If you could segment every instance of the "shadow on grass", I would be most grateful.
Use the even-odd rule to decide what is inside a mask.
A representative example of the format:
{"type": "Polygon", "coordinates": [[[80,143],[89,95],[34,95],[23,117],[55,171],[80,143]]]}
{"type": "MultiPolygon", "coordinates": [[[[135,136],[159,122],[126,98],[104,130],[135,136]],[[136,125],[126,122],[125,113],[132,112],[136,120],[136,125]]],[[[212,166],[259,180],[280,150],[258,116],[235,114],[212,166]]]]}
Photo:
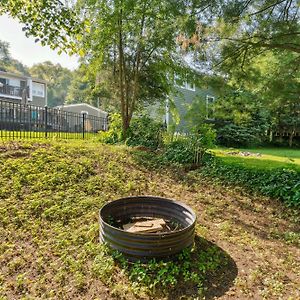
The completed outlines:
{"type": "Polygon", "coordinates": [[[168,260],[145,263],[129,263],[122,255],[116,260],[120,267],[124,269],[124,263],[126,260],[125,268],[128,278],[132,283],[136,283],[141,287],[145,287],[149,288],[147,294],[153,299],[162,298],[172,300],[192,299],[196,298],[215,299],[225,294],[233,285],[238,273],[237,265],[227,252],[213,243],[199,236],[195,236],[195,244],[192,251],[185,252],[190,253],[188,256],[184,255],[180,258],[182,254],[175,256],[173,260],[168,260]],[[181,270],[176,276],[176,284],[171,284],[170,278],[172,277],[174,269],[181,270]],[[150,287],[156,281],[155,289],[150,287]],[[194,280],[196,276],[197,280],[194,280]]]}
{"type": "MultiPolygon", "coordinates": [[[[226,251],[219,247],[215,244],[199,236],[195,236],[195,249],[192,254],[191,259],[191,263],[195,266],[194,273],[197,268],[197,265],[200,266],[200,270],[196,271],[203,279],[203,296],[207,299],[212,299],[220,297],[226,293],[234,283],[234,281],[238,274],[237,266],[235,262],[226,251]],[[201,272],[201,263],[206,268],[205,272],[201,272]],[[211,268],[211,264],[215,264],[215,267],[211,268]],[[204,261],[206,257],[208,261],[204,261]],[[214,249],[213,252],[210,250],[214,249]],[[217,259],[218,262],[214,261],[217,259]]],[[[163,162],[160,155],[156,153],[145,151],[130,151],[135,162],[139,165],[150,171],[160,172],[166,169],[173,170],[167,175],[177,182],[187,182],[186,171],[181,167],[177,167],[174,165],[169,165],[163,162]]],[[[197,297],[199,291],[197,285],[190,281],[187,282],[183,280],[179,280],[175,287],[167,291],[167,299],[172,300],[191,298],[197,297]]],[[[163,290],[158,289],[153,297],[159,297],[163,294],[165,294],[163,290]]]]}
{"type": "Polygon", "coordinates": [[[183,181],[186,177],[186,173],[190,170],[183,166],[170,163],[164,160],[162,155],[158,151],[158,153],[151,151],[143,151],[132,149],[130,149],[130,153],[135,163],[146,170],[156,172],[161,172],[165,173],[166,169],[170,171],[168,174],[169,177],[179,182],[183,181]]]}
{"type": "MultiPolygon", "coordinates": [[[[233,285],[234,281],[238,274],[238,270],[237,266],[235,262],[226,251],[219,247],[215,244],[201,237],[197,236],[195,238],[195,250],[192,256],[192,263],[196,265],[200,263],[199,258],[203,253],[207,253],[211,252],[211,249],[214,249],[214,255],[217,255],[219,261],[216,269],[208,272],[204,275],[203,286],[203,296],[207,299],[214,299],[220,297],[226,293],[233,285]]],[[[178,283],[176,287],[169,293],[168,298],[170,300],[184,299],[187,297],[193,297],[197,296],[198,292],[197,286],[187,283],[182,281],[178,283]]],[[[213,263],[214,259],[213,257],[208,257],[208,260],[213,259],[207,262],[208,264],[213,263]]]]}

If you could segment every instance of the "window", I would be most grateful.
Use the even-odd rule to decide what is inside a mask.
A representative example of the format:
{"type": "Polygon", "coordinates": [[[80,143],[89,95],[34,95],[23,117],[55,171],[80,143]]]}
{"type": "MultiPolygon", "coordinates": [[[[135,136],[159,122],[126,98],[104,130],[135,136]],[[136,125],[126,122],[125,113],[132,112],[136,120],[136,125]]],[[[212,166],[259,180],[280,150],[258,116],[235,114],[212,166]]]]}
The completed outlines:
{"type": "Polygon", "coordinates": [[[8,79],[8,85],[15,87],[20,87],[21,83],[22,82],[18,79],[8,79]]]}
{"type": "Polygon", "coordinates": [[[37,97],[41,97],[44,98],[45,96],[45,85],[40,83],[34,82],[32,84],[32,95],[37,97]]]}
{"type": "Polygon", "coordinates": [[[174,76],[175,84],[175,85],[183,89],[189,90],[191,91],[195,91],[195,85],[194,83],[190,83],[185,80],[183,80],[177,75],[174,76]]]}
{"type": "Polygon", "coordinates": [[[0,78],[0,87],[2,83],[2,85],[5,85],[7,84],[7,82],[6,78],[0,78]]]}
{"type": "Polygon", "coordinates": [[[183,89],[189,90],[191,91],[195,91],[195,85],[193,83],[191,84],[187,82],[183,82],[181,85],[177,85],[176,83],[176,85],[183,89]]]}
{"type": "Polygon", "coordinates": [[[207,95],[206,98],[206,118],[209,119],[213,119],[214,111],[213,104],[215,100],[215,97],[210,95],[207,95]]]}
{"type": "Polygon", "coordinates": [[[185,89],[193,91],[195,91],[195,84],[191,83],[185,82],[185,89]]]}

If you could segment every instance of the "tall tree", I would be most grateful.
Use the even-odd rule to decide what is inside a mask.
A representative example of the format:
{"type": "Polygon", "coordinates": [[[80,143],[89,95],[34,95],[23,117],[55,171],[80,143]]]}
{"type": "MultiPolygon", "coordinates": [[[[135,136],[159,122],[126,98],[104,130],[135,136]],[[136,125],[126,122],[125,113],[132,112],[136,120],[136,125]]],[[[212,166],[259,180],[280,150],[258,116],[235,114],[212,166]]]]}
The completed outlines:
{"type": "Polygon", "coordinates": [[[71,82],[72,78],[72,72],[68,69],[63,67],[59,64],[54,64],[49,61],[37,64],[30,68],[30,74],[35,77],[42,79],[46,81],[48,85],[48,105],[51,107],[64,104],[66,99],[71,82]]]}
{"type": "Polygon", "coordinates": [[[293,145],[293,139],[296,134],[300,132],[300,68],[298,62],[298,55],[295,53],[282,53],[272,51],[268,51],[252,59],[247,58],[243,68],[233,68],[227,72],[227,77],[223,80],[222,91],[215,105],[215,118],[227,121],[235,125],[245,127],[257,129],[261,128],[260,133],[265,135],[268,129],[272,141],[272,133],[276,132],[280,136],[288,134],[290,147],[293,145]]]}
{"type": "Polygon", "coordinates": [[[6,42],[0,40],[0,70],[4,70],[8,67],[7,66],[11,60],[11,58],[9,50],[9,44],[6,42]]]}
{"type": "Polygon", "coordinates": [[[70,87],[68,91],[67,100],[68,103],[88,103],[96,107],[102,108],[107,111],[114,111],[115,89],[110,84],[112,81],[112,71],[100,69],[97,65],[93,64],[88,64],[82,61],[78,69],[73,72],[72,80],[70,87]]]}
{"type": "Polygon", "coordinates": [[[245,57],[252,57],[269,50],[287,51],[289,52],[300,53],[300,29],[299,16],[300,18],[299,3],[297,0],[251,0],[247,1],[225,0],[215,0],[209,1],[204,9],[201,9],[201,1],[194,0],[192,5],[191,14],[196,15],[199,22],[198,39],[182,36],[181,41],[183,48],[188,48],[188,46],[196,43],[201,46],[200,60],[204,51],[215,65],[221,65],[228,60],[232,62],[229,67],[236,67],[235,60],[239,58],[242,65],[245,61],[245,57]]]}
{"type": "Polygon", "coordinates": [[[0,70],[3,71],[16,73],[24,75],[29,75],[28,68],[19,61],[13,58],[10,53],[9,48],[9,43],[0,40],[0,70]]]}
{"type": "Polygon", "coordinates": [[[117,91],[123,123],[124,136],[126,135],[133,113],[143,99],[152,100],[160,99],[167,94],[173,84],[172,77],[169,81],[166,75],[173,69],[181,63],[177,51],[176,37],[179,32],[178,26],[185,24],[190,2],[182,0],[177,1],[141,0],[112,0],[108,1],[82,0],[76,1],[77,10],[66,5],[67,1],[63,2],[59,0],[38,0],[33,2],[25,0],[2,0],[0,8],[0,13],[5,11],[25,24],[24,29],[26,34],[35,36],[43,44],[48,44],[52,47],[71,52],[78,51],[83,54],[83,50],[79,51],[77,45],[83,45],[89,63],[101,64],[101,69],[107,70],[113,65],[113,83],[117,91]],[[76,44],[75,40],[81,42],[76,44]]]}
{"type": "Polygon", "coordinates": [[[179,21],[183,21],[187,9],[185,1],[181,1],[139,0],[135,1],[131,0],[99,1],[84,0],[78,1],[79,9],[90,23],[89,33],[84,36],[84,44],[89,64],[98,63],[102,71],[112,69],[112,79],[111,83],[117,91],[117,95],[123,123],[123,133],[125,137],[134,112],[141,103],[149,102],[165,98],[173,86],[173,78],[168,78],[167,74],[171,75],[174,69],[185,68],[177,49],[176,37],[179,32],[178,27],[179,21]]]}

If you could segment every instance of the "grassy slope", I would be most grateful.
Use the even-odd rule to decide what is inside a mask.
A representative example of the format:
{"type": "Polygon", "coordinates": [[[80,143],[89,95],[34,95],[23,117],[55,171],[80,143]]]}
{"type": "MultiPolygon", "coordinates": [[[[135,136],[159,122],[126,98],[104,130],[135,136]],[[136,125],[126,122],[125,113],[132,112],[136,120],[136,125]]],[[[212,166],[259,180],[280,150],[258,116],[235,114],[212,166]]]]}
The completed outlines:
{"type": "MultiPolygon", "coordinates": [[[[300,267],[300,254],[299,217],[296,212],[288,211],[279,203],[262,197],[250,196],[237,189],[215,185],[193,172],[187,173],[180,169],[163,169],[152,164],[148,153],[133,152],[126,148],[105,146],[90,142],[29,142],[0,144],[0,229],[0,299],[38,298],[69,299],[148,299],[146,287],[138,288],[111,258],[107,256],[98,242],[98,210],[105,202],[120,197],[130,195],[149,194],[179,199],[191,205],[198,214],[197,237],[197,247],[204,249],[208,243],[215,245],[230,257],[216,273],[209,275],[205,284],[207,300],[217,296],[221,299],[274,299],[291,297],[295,299],[299,297],[300,267]]],[[[191,299],[193,288],[181,284],[170,290],[169,299],[191,299]]],[[[165,298],[155,290],[154,299],[165,298]]]]}
{"type": "Polygon", "coordinates": [[[226,153],[236,151],[236,149],[220,148],[211,150],[218,156],[221,157],[224,162],[229,163],[234,163],[239,164],[246,167],[255,168],[269,169],[280,168],[290,168],[295,169],[300,171],[300,150],[295,149],[275,148],[268,148],[246,149],[238,149],[241,151],[245,152],[245,151],[253,153],[259,153],[262,155],[257,157],[250,156],[246,157],[235,155],[231,155],[226,153]]]}

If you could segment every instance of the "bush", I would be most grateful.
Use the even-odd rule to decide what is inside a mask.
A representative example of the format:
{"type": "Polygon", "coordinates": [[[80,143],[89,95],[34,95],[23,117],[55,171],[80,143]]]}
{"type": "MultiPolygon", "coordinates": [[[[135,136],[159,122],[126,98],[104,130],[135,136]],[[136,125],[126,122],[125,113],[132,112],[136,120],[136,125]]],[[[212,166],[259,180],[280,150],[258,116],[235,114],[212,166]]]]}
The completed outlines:
{"type": "Polygon", "coordinates": [[[185,136],[183,135],[179,135],[169,143],[166,146],[163,158],[167,161],[174,163],[187,164],[194,164],[198,165],[202,162],[204,155],[208,148],[212,148],[214,145],[216,135],[214,131],[209,125],[205,124],[197,129],[197,133],[190,134],[185,136]]]}
{"type": "Polygon", "coordinates": [[[126,144],[130,146],[144,146],[151,149],[156,149],[163,144],[162,138],[163,126],[163,122],[158,122],[154,120],[147,116],[143,116],[141,117],[132,119],[132,120],[127,140],[126,139],[126,144]]]}
{"type": "Polygon", "coordinates": [[[103,131],[99,132],[99,141],[108,144],[115,144],[121,142],[122,138],[122,120],[120,115],[118,114],[111,114],[109,118],[109,127],[108,131],[103,131]]]}
{"type": "Polygon", "coordinates": [[[205,163],[205,165],[200,172],[205,175],[218,178],[229,183],[236,184],[247,187],[250,190],[259,192],[264,195],[280,199],[287,203],[290,206],[300,206],[300,172],[296,170],[291,169],[277,168],[279,169],[266,170],[246,167],[239,165],[225,163],[225,162],[218,158],[214,158],[205,163]]]}
{"type": "MultiPolygon", "coordinates": [[[[130,127],[128,132],[128,136],[125,142],[128,146],[143,146],[152,149],[156,149],[163,144],[162,139],[163,124],[152,119],[146,116],[141,117],[132,119],[130,127]]],[[[108,131],[99,133],[99,141],[109,144],[115,144],[123,142],[122,137],[122,120],[120,114],[112,114],[110,117],[110,125],[108,131]]]]}
{"type": "Polygon", "coordinates": [[[164,153],[163,157],[165,160],[173,163],[188,164],[194,163],[195,159],[196,151],[195,144],[191,143],[191,138],[187,137],[181,137],[167,145],[164,153]]]}
{"type": "Polygon", "coordinates": [[[261,143],[260,132],[261,131],[257,130],[253,127],[245,127],[232,124],[228,125],[226,125],[218,130],[218,142],[223,145],[229,147],[237,147],[246,146],[244,147],[253,146],[261,143]]]}

